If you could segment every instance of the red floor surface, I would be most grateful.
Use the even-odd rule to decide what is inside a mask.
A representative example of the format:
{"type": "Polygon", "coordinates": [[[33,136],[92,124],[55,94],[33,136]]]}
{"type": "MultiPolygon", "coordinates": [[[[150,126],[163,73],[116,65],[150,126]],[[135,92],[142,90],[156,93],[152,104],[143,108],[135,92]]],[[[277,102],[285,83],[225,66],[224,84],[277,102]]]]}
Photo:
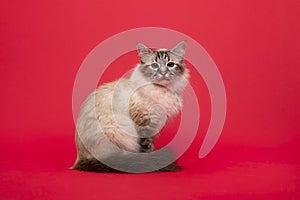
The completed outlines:
{"type": "MultiPolygon", "coordinates": [[[[151,0],[147,2],[133,1],[34,1],[5,0],[0,2],[0,76],[1,102],[0,137],[0,199],[182,199],[269,199],[273,200],[300,199],[300,160],[299,156],[300,134],[299,118],[300,114],[299,10],[299,1],[294,0],[258,1],[218,1],[187,1],[183,2],[151,0]],[[164,27],[176,30],[186,34],[198,41],[209,53],[217,65],[224,81],[227,98],[227,114],[224,128],[219,141],[211,153],[203,159],[198,159],[198,153],[210,120],[210,101],[208,91],[200,74],[188,62],[187,67],[191,70],[191,84],[197,94],[201,111],[201,119],[197,136],[188,150],[178,161],[183,171],[172,173],[123,174],[104,174],[73,171],[68,169],[73,163],[76,155],[74,140],[75,127],[72,117],[72,90],[76,74],[83,60],[96,45],[110,36],[129,29],[148,26],[164,27]]],[[[137,62],[136,51],[122,56],[109,66],[99,83],[114,80],[119,77],[137,62]]],[[[181,117],[177,117],[164,129],[157,146],[162,146],[172,139],[178,128],[181,117]]]]}

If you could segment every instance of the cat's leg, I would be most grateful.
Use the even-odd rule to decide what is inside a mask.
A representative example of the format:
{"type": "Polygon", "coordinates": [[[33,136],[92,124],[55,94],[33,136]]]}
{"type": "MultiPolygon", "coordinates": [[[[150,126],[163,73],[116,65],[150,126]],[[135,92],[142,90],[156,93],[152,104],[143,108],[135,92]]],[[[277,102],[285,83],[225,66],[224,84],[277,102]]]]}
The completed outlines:
{"type": "Polygon", "coordinates": [[[148,137],[150,138],[140,138],[139,142],[140,148],[140,152],[150,152],[154,150],[154,138],[152,137],[148,137]]]}
{"type": "MultiPolygon", "coordinates": [[[[139,137],[140,152],[146,153],[148,152],[152,152],[154,149],[154,143],[155,137],[153,136],[154,137],[140,138],[139,137]]],[[[179,166],[174,162],[160,169],[156,170],[158,172],[169,172],[178,171],[182,168],[179,166]]],[[[164,157],[165,156],[171,158],[173,154],[171,150],[167,150],[166,148],[165,153],[164,157]]]]}
{"type": "Polygon", "coordinates": [[[138,139],[139,148],[139,152],[152,152],[154,149],[154,143],[155,137],[152,130],[146,127],[137,127],[138,139]]]}

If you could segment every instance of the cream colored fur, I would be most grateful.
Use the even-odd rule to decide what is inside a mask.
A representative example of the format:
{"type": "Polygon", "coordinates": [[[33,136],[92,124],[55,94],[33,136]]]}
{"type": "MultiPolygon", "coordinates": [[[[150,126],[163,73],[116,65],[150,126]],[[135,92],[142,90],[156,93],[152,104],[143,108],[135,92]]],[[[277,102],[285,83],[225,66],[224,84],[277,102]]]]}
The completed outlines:
{"type": "Polygon", "coordinates": [[[102,85],[91,94],[84,103],[81,109],[78,120],[76,129],[77,158],[76,162],[82,159],[96,158],[101,160],[110,157],[116,153],[125,155],[127,151],[134,152],[139,152],[140,147],[138,141],[140,137],[148,137],[155,136],[167,122],[170,119],[178,113],[182,107],[182,92],[188,82],[189,74],[187,68],[182,76],[178,77],[165,85],[156,85],[146,80],[141,73],[138,65],[129,79],[121,79],[117,81],[102,85]]]}

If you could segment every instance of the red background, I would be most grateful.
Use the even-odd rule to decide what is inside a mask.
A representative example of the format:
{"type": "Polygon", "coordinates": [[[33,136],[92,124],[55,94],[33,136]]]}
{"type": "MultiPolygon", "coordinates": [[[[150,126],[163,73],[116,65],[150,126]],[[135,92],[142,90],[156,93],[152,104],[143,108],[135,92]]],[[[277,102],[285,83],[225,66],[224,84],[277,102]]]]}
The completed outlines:
{"type": "MultiPolygon", "coordinates": [[[[237,0],[186,1],[182,2],[153,0],[144,2],[140,1],[73,1],[69,0],[33,1],[1,0],[0,5],[1,36],[0,41],[0,87],[1,91],[0,148],[0,199],[130,199],[300,199],[299,178],[299,136],[300,98],[299,87],[300,83],[299,42],[299,1],[295,0],[252,1],[248,0],[243,1],[237,0]],[[166,27],[184,33],[195,39],[205,48],[215,61],[223,78],[226,88],[228,104],[227,116],[223,132],[217,145],[208,156],[200,160],[197,155],[209,122],[210,110],[209,96],[205,84],[198,73],[192,67],[191,82],[199,98],[201,111],[200,127],[197,138],[189,149],[179,161],[184,171],[173,173],[128,174],[99,174],[67,170],[73,163],[76,153],[74,141],[74,123],[72,117],[72,89],[76,74],[82,61],[93,48],[102,41],[115,34],[133,28],[146,26],[166,27]]],[[[137,63],[136,54],[132,52],[117,59],[109,68],[100,82],[113,80],[137,63]]],[[[178,117],[164,130],[158,145],[163,144],[170,139],[178,126],[178,117]]]]}

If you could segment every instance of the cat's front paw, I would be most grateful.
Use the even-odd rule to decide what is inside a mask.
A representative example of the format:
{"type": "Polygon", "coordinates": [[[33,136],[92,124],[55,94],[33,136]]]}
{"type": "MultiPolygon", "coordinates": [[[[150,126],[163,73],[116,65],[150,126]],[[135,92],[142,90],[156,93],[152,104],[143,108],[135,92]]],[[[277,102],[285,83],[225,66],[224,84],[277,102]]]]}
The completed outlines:
{"type": "Polygon", "coordinates": [[[139,145],[140,143],[140,152],[149,152],[153,151],[154,147],[154,142],[152,138],[140,138],[139,145]]]}

